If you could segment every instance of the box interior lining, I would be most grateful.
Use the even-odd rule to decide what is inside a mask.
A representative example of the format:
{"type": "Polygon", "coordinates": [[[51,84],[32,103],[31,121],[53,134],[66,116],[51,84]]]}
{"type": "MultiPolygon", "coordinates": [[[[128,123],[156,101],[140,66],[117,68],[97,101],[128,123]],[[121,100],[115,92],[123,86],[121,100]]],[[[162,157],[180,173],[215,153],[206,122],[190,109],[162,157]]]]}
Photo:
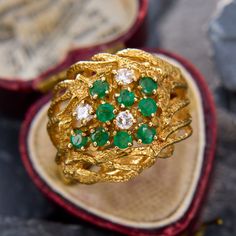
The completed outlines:
{"type": "Polygon", "coordinates": [[[0,55],[1,59],[0,70],[0,77],[8,80],[15,78],[19,78],[23,80],[29,80],[38,76],[43,72],[56,65],[64,59],[69,50],[76,48],[80,48],[89,47],[110,42],[125,34],[134,24],[138,16],[139,0],[43,0],[39,1],[9,0],[1,4],[0,10],[2,13],[0,16],[0,37],[1,41],[0,48],[0,55]]]}

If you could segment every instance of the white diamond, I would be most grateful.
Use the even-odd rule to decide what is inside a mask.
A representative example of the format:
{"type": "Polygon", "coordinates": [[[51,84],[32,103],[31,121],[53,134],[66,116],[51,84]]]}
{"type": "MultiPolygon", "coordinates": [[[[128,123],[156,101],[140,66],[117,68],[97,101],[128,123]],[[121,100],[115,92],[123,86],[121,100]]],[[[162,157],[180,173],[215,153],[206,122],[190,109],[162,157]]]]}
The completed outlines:
{"type": "Polygon", "coordinates": [[[92,119],[93,117],[90,113],[92,109],[91,105],[87,104],[82,104],[82,103],[78,105],[76,109],[76,119],[79,121],[83,120],[88,121],[92,119]]]}
{"type": "Polygon", "coordinates": [[[128,129],[133,125],[134,119],[132,114],[128,111],[123,111],[119,113],[116,118],[116,125],[121,129],[128,129]]]}
{"type": "Polygon", "coordinates": [[[129,84],[134,81],[135,76],[133,71],[125,68],[121,68],[123,69],[118,69],[116,74],[115,77],[115,78],[118,83],[125,84],[129,84]]]}

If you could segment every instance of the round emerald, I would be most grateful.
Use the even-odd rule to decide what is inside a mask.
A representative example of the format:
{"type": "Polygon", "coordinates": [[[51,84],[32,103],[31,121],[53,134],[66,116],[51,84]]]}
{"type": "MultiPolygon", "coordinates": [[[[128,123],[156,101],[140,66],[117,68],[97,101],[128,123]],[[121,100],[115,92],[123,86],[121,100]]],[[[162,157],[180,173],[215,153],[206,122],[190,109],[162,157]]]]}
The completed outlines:
{"type": "Polygon", "coordinates": [[[154,90],[156,90],[158,86],[157,83],[158,82],[156,82],[150,77],[143,77],[139,80],[139,84],[142,88],[142,92],[148,95],[152,94],[154,90]]]}
{"type": "Polygon", "coordinates": [[[114,106],[108,103],[103,104],[99,105],[96,111],[97,118],[102,122],[106,122],[111,120],[114,119],[115,116],[113,112],[114,110],[114,106]]]}
{"type": "Polygon", "coordinates": [[[97,96],[99,98],[104,98],[106,96],[106,92],[109,91],[109,86],[108,82],[100,80],[98,80],[94,82],[92,87],[90,89],[90,94],[93,96],[97,96]]]}
{"type": "Polygon", "coordinates": [[[97,146],[104,146],[107,142],[109,140],[109,136],[108,132],[106,132],[104,128],[100,127],[99,127],[91,134],[91,138],[92,142],[97,144],[97,146]]]}
{"type": "Polygon", "coordinates": [[[150,98],[144,98],[142,99],[141,99],[138,105],[139,108],[142,114],[142,115],[147,117],[152,115],[153,114],[157,111],[157,105],[154,99],[150,98]]]}
{"type": "Polygon", "coordinates": [[[124,149],[128,147],[130,143],[131,145],[132,143],[132,136],[127,133],[129,132],[123,131],[118,131],[116,135],[114,137],[114,145],[120,148],[120,149],[124,149]]]}
{"type": "Polygon", "coordinates": [[[117,99],[118,103],[121,104],[122,104],[127,107],[130,106],[132,106],[134,103],[135,97],[134,93],[127,90],[121,90],[119,97],[117,99]]]}
{"type": "Polygon", "coordinates": [[[80,130],[76,130],[74,131],[75,133],[76,134],[72,135],[71,134],[70,141],[73,146],[74,147],[78,149],[82,148],[82,147],[86,146],[86,145],[88,141],[88,137],[82,135],[82,131],[80,130]]]}
{"type": "Polygon", "coordinates": [[[147,144],[148,144],[152,143],[155,137],[156,133],[156,129],[148,126],[147,124],[145,124],[141,125],[138,129],[137,134],[137,138],[142,140],[142,143],[147,144]]]}

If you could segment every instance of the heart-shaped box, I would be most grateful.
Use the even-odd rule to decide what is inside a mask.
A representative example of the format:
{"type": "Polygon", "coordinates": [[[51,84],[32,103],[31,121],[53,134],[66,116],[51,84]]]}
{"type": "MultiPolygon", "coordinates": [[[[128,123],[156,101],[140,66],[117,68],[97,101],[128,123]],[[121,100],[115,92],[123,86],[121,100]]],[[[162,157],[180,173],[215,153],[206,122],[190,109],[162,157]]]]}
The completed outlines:
{"type": "Polygon", "coordinates": [[[152,49],[148,51],[163,58],[179,67],[187,80],[189,87],[189,96],[191,100],[190,109],[192,120],[193,134],[190,138],[175,145],[174,155],[168,159],[158,159],[154,166],[144,171],[141,175],[126,183],[104,183],[92,185],[64,185],[61,180],[55,162],[56,149],[52,144],[47,134],[46,128],[47,122],[47,113],[50,97],[44,97],[31,107],[22,126],[20,138],[20,148],[22,159],[27,170],[32,179],[41,191],[63,208],[76,216],[99,226],[130,235],[146,236],[150,235],[173,236],[182,234],[187,232],[191,235],[198,218],[206,193],[213,164],[216,141],[216,121],[214,103],[205,81],[197,69],[186,60],[179,56],[169,52],[152,49]]]}
{"type": "Polygon", "coordinates": [[[77,61],[83,58],[88,57],[100,51],[110,50],[114,50],[125,47],[138,47],[143,46],[146,36],[146,20],[148,4],[148,0],[91,0],[87,1],[73,0],[66,1],[62,0],[57,1],[53,0],[35,1],[15,1],[11,0],[1,4],[0,10],[2,11],[0,18],[1,23],[0,27],[1,37],[0,52],[1,61],[0,70],[0,103],[1,111],[14,115],[23,114],[23,108],[28,106],[43,90],[44,82],[56,73],[62,71],[77,61]]]}

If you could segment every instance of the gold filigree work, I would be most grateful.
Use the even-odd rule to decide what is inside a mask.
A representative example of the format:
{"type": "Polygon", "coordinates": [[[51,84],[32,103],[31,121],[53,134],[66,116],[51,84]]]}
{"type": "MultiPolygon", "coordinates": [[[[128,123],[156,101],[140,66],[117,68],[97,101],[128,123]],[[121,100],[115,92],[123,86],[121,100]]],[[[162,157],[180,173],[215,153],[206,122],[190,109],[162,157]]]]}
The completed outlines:
{"type": "Polygon", "coordinates": [[[166,158],[172,156],[174,149],[174,143],[178,142],[190,136],[192,132],[190,124],[191,120],[188,109],[189,101],[187,97],[187,84],[181,72],[178,68],[159,58],[141,50],[133,49],[125,49],[114,54],[104,53],[97,54],[93,56],[91,61],[81,61],[71,66],[67,72],[67,79],[55,85],[53,98],[48,113],[49,120],[48,125],[48,132],[53,143],[57,150],[57,154],[56,161],[66,182],[78,182],[87,184],[91,184],[99,182],[124,182],[138,175],[145,169],[152,166],[155,162],[157,158],[166,158]],[[98,106],[104,102],[112,104],[115,108],[114,113],[116,114],[127,109],[116,103],[116,95],[124,88],[134,92],[136,97],[135,103],[129,109],[134,117],[135,124],[127,131],[134,137],[133,145],[125,149],[115,148],[112,139],[119,129],[114,122],[102,122],[97,119],[95,113],[98,106]],[[138,87],[138,79],[145,76],[153,78],[158,83],[158,89],[150,96],[158,103],[158,109],[154,116],[148,117],[142,116],[138,108],[138,101],[146,97],[138,87]],[[85,148],[77,149],[72,147],[70,143],[71,132],[79,127],[83,133],[88,135],[100,126],[109,132],[111,138],[107,144],[103,146],[97,146],[91,143],[85,148]],[[154,141],[150,144],[141,144],[135,137],[136,129],[142,124],[147,124],[156,129],[157,135],[154,141]],[[109,84],[109,91],[103,99],[92,97],[89,92],[93,82],[99,79],[104,80],[104,77],[109,84]],[[84,104],[88,104],[92,107],[91,112],[94,118],[79,124],[75,118],[74,113],[79,104],[84,104]],[[132,83],[124,85],[119,84],[114,78],[117,70],[124,68],[134,71],[135,79],[132,83]]]}

